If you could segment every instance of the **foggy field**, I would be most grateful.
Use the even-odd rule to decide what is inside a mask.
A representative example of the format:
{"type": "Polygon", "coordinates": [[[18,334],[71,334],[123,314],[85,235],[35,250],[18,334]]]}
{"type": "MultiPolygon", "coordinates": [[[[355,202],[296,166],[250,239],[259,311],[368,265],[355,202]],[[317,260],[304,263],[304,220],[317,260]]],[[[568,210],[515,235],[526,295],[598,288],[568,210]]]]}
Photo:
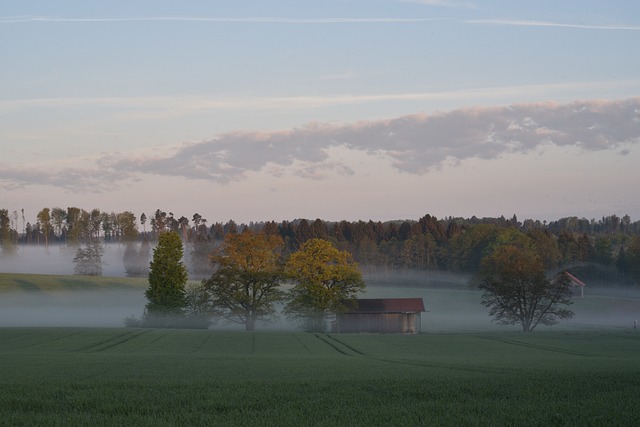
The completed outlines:
{"type": "Polygon", "coordinates": [[[633,320],[639,318],[640,299],[637,292],[588,290],[583,299],[574,299],[575,319],[552,327],[542,327],[529,334],[520,333],[517,326],[494,326],[480,302],[480,293],[454,284],[429,288],[419,283],[412,286],[370,286],[363,297],[423,297],[427,312],[422,314],[422,334],[416,336],[315,334],[299,332],[285,322],[259,326],[257,333],[224,330],[221,324],[209,330],[173,330],[127,329],[121,327],[124,317],[143,313],[145,279],[100,277],[0,274],[0,420],[11,425],[395,425],[638,425],[640,409],[636,403],[640,388],[640,331],[633,330],[633,320]]]}
{"type": "Polygon", "coordinates": [[[146,279],[107,277],[62,276],[27,274],[12,274],[2,273],[0,277],[0,326],[72,326],[117,327],[122,326],[124,318],[131,315],[138,316],[142,313],[145,303],[144,291],[148,285],[146,279]]]}
{"type": "MultiPolygon", "coordinates": [[[[117,277],[98,277],[0,273],[0,327],[17,326],[57,326],[120,327],[127,316],[141,316],[146,302],[144,291],[148,285],[147,280],[117,277]]],[[[427,312],[422,314],[422,331],[429,333],[456,332],[493,332],[518,331],[518,326],[502,326],[492,323],[488,315],[488,309],[480,304],[480,292],[466,289],[456,276],[443,274],[437,277],[436,287],[430,287],[430,281],[420,282],[413,276],[398,276],[382,281],[374,281],[375,285],[367,288],[363,298],[407,297],[423,297],[427,312]]],[[[640,320],[640,292],[632,289],[620,290],[613,289],[601,290],[588,288],[584,298],[575,298],[571,308],[575,313],[575,318],[551,327],[540,326],[535,331],[560,330],[588,330],[596,328],[618,328],[622,330],[632,330],[634,320],[640,320]]],[[[284,321],[258,325],[258,329],[279,330],[291,330],[294,326],[284,321]]],[[[219,324],[212,327],[220,329],[225,325],[219,324]]]]}
{"type": "Polygon", "coordinates": [[[0,328],[0,420],[11,425],[406,425],[572,425],[580,426],[637,425],[640,419],[637,397],[640,393],[640,334],[626,331],[514,333],[426,334],[411,336],[375,335],[343,335],[279,332],[235,332],[231,331],[63,328],[0,328]]]}

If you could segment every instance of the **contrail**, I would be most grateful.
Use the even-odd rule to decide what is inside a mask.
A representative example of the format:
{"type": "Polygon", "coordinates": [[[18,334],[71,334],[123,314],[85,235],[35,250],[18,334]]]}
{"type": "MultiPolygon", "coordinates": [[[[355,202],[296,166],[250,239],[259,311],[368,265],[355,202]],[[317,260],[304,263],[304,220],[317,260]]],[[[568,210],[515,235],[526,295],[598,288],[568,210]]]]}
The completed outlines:
{"type": "Polygon", "coordinates": [[[480,20],[466,20],[460,22],[471,24],[495,25],[510,26],[548,27],[554,27],[578,29],[599,30],[611,30],[632,31],[636,31],[640,30],[640,26],[618,25],[620,26],[612,25],[594,25],[580,24],[562,23],[547,21],[510,20],[479,19],[480,20]]]}
{"type": "Polygon", "coordinates": [[[428,22],[442,20],[441,18],[307,18],[257,17],[198,17],[180,16],[136,17],[80,17],[76,18],[47,16],[18,16],[0,17],[0,24],[29,23],[99,23],[122,22],[177,22],[175,21],[196,22],[254,24],[270,23],[277,24],[339,24],[362,23],[413,23],[428,22]]]}
{"type": "Polygon", "coordinates": [[[447,21],[468,24],[541,27],[552,27],[593,30],[624,31],[640,31],[640,26],[628,25],[605,25],[564,23],[548,21],[514,20],[489,19],[461,20],[457,21],[447,18],[359,18],[355,17],[345,18],[334,17],[330,18],[295,18],[273,17],[204,17],[182,16],[162,16],[96,17],[67,17],[19,15],[15,16],[0,17],[0,24],[39,23],[106,23],[129,22],[191,22],[245,24],[312,24],[316,25],[331,24],[375,24],[398,23],[421,23],[439,21],[447,21]]]}

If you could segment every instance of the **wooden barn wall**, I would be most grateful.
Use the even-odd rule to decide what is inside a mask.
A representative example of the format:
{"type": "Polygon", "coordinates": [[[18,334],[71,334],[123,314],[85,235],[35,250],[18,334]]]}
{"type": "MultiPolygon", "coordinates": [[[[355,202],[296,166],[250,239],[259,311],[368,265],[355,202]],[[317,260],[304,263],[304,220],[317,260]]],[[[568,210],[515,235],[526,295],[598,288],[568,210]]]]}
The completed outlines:
{"type": "Polygon", "coordinates": [[[369,314],[347,313],[338,315],[338,332],[349,333],[416,333],[420,332],[421,326],[421,317],[420,313],[373,313],[369,314]]]}

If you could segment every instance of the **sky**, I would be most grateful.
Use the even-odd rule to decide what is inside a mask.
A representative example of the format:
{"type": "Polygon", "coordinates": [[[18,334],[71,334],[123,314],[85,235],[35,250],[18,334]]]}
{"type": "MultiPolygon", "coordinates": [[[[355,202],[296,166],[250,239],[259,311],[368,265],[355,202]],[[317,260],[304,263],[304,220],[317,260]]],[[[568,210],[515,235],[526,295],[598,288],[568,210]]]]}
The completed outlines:
{"type": "Polygon", "coordinates": [[[591,219],[614,214],[640,220],[640,53],[640,2],[608,0],[525,1],[435,0],[377,0],[81,1],[29,2],[0,0],[0,208],[24,212],[31,223],[43,207],[70,207],[150,215],[158,209],[190,218],[197,212],[210,222],[312,219],[335,221],[417,219],[427,214],[443,217],[512,217],[551,220],[569,216],[591,219]]]}

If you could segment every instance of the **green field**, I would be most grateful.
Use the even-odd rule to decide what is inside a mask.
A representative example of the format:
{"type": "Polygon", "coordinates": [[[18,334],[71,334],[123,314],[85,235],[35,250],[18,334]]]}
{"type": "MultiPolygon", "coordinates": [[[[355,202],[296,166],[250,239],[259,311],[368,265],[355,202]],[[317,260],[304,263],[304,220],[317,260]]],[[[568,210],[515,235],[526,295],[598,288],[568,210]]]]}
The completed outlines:
{"type": "Polygon", "coordinates": [[[415,336],[318,334],[291,332],[254,332],[88,328],[0,328],[0,425],[396,425],[522,425],[631,426],[640,424],[640,333],[611,331],[577,332],[446,334],[423,334],[415,336]]]}
{"type": "Polygon", "coordinates": [[[0,425],[93,425],[287,425],[368,426],[387,425],[518,425],[640,426],[640,332],[632,329],[633,318],[639,318],[640,299],[635,295],[589,293],[572,306],[577,315],[573,321],[524,335],[517,328],[492,325],[476,291],[460,289],[371,287],[366,297],[422,296],[429,311],[423,314],[423,334],[413,336],[313,334],[295,331],[288,325],[271,325],[253,333],[225,330],[218,326],[211,330],[161,330],[112,327],[54,327],[57,321],[83,325],[110,312],[109,321],[120,325],[121,314],[111,312],[124,305],[124,313],[139,315],[144,303],[145,280],[0,274],[0,425]],[[17,318],[36,326],[6,327],[17,318]]]}

